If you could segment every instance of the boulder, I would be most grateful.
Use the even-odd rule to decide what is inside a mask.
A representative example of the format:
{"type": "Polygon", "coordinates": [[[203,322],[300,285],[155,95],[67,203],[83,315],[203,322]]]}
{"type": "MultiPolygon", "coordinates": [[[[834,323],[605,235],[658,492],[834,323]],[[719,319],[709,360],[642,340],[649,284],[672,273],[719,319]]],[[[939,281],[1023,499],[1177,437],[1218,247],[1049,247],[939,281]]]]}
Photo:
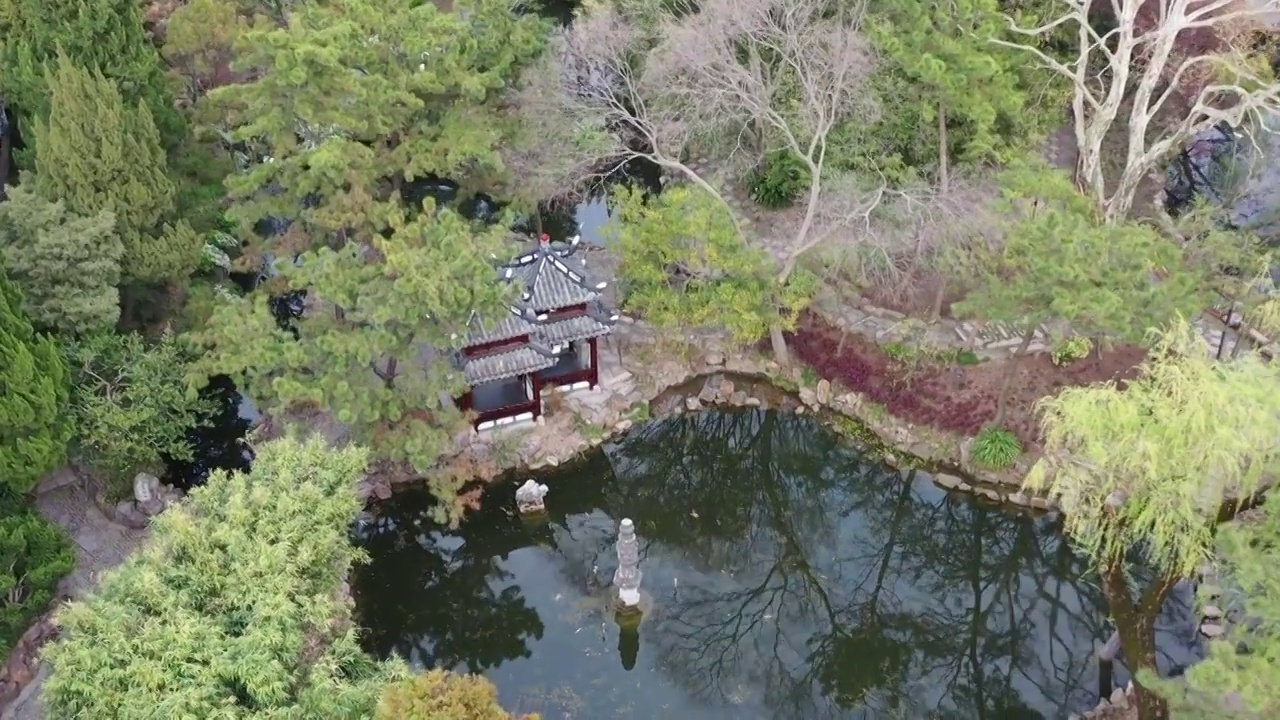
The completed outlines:
{"type": "Polygon", "coordinates": [[[696,411],[701,409],[701,400],[697,397],[688,397],[685,402],[685,407],[690,411],[696,411]]]}
{"type": "Polygon", "coordinates": [[[962,479],[954,475],[943,473],[938,473],[933,476],[934,483],[948,490],[956,489],[963,484],[962,479]]]}
{"type": "Polygon", "coordinates": [[[135,502],[126,500],[119,503],[115,506],[114,520],[118,523],[134,529],[144,529],[147,525],[147,515],[140,511],[135,502]]]}
{"type": "Polygon", "coordinates": [[[816,389],[815,396],[818,403],[824,405],[830,404],[832,397],[832,387],[830,382],[826,379],[821,379],[818,383],[816,389]]]}
{"type": "Polygon", "coordinates": [[[159,478],[149,473],[142,472],[136,475],[133,482],[134,498],[140,507],[142,507],[151,502],[160,500],[161,488],[161,483],[159,478]]]}
{"type": "Polygon", "coordinates": [[[725,364],[725,358],[724,354],[716,351],[712,351],[707,353],[704,358],[704,362],[709,366],[721,366],[725,364]]]}

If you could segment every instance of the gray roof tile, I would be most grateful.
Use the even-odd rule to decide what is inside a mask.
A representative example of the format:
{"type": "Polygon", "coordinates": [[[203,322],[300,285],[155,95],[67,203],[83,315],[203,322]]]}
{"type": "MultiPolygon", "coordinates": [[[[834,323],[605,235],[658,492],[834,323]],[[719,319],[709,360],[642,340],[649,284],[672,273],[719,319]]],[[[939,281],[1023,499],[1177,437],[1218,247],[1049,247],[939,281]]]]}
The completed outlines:
{"type": "Polygon", "coordinates": [[[523,288],[522,301],[540,312],[548,311],[588,302],[597,298],[608,283],[593,279],[590,275],[584,254],[577,252],[578,246],[576,237],[572,243],[540,243],[503,268],[503,278],[519,281],[523,288]]]}
{"type": "Polygon", "coordinates": [[[472,386],[513,377],[549,368],[555,365],[555,356],[549,352],[530,345],[503,352],[477,357],[462,359],[462,368],[468,384],[472,386]]]}

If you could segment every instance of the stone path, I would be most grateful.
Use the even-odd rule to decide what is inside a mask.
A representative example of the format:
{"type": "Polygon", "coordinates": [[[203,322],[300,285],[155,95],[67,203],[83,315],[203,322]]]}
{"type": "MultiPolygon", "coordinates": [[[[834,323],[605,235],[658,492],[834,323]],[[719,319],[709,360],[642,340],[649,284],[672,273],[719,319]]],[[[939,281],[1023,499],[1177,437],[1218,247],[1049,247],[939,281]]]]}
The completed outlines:
{"type": "MultiPolygon", "coordinates": [[[[131,530],[110,521],[96,508],[86,492],[80,486],[79,480],[69,468],[64,468],[44,480],[37,490],[37,506],[41,514],[65,529],[74,542],[77,559],[76,569],[59,585],[59,593],[74,599],[81,598],[93,587],[101,573],[118,565],[141,544],[148,534],[145,530],[131,530]]],[[[49,670],[42,662],[35,678],[11,704],[0,713],[0,720],[42,720],[46,715],[39,697],[40,687],[49,670]]]]}

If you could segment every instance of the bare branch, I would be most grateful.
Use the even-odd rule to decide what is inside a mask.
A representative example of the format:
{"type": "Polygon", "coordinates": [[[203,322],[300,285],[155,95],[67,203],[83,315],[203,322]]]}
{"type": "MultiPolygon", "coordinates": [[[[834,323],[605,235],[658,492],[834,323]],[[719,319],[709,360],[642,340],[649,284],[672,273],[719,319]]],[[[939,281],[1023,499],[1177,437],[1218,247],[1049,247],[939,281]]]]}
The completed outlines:
{"type": "Polygon", "coordinates": [[[1170,156],[1199,133],[1223,122],[1233,128],[1280,108],[1280,84],[1252,68],[1233,44],[1248,30],[1269,19],[1280,7],[1278,0],[1110,0],[1116,29],[1102,37],[1092,28],[1090,14],[1096,4],[1091,0],[1058,0],[1065,8],[1061,17],[1037,28],[1019,28],[1010,20],[1013,31],[1036,38],[1069,23],[1078,27],[1077,59],[1065,65],[1032,46],[993,39],[994,43],[1030,52],[1041,64],[1072,82],[1074,90],[1073,106],[1079,159],[1076,175],[1077,184],[1091,193],[1107,221],[1120,221],[1131,212],[1140,184],[1170,156]],[[1105,173],[1108,156],[1124,157],[1117,178],[1105,173]],[[1102,70],[1090,78],[1089,69],[1101,66],[1102,70]],[[1182,106],[1175,108],[1174,98],[1183,98],[1182,106]]]}

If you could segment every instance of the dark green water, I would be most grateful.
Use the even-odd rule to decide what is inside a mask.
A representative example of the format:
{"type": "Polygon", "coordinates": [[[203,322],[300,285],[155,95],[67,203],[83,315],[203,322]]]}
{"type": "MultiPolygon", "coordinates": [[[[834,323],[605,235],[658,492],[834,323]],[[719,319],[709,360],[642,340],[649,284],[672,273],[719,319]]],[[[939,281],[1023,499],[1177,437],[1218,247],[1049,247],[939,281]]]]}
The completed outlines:
{"type": "MultiPolygon", "coordinates": [[[[416,664],[482,672],[495,682],[508,709],[542,713],[544,720],[615,718],[744,719],[894,718],[1059,718],[1093,703],[1098,681],[1093,649],[1109,632],[1098,591],[1048,520],[1008,514],[945,494],[926,478],[862,460],[855,450],[807,417],[755,411],[699,414],[646,425],[574,464],[538,478],[550,486],[547,522],[530,526],[515,515],[513,483],[493,485],[479,510],[456,531],[444,531],[426,519],[430,501],[423,493],[404,493],[374,508],[378,517],[356,533],[374,560],[354,576],[358,615],[371,653],[403,655],[416,664]],[[623,516],[635,520],[641,544],[643,585],[655,603],[634,638],[623,638],[603,603],[615,568],[616,525],[623,516]]],[[[1165,609],[1161,644],[1168,668],[1186,664],[1196,649],[1185,593],[1165,609]]]]}

